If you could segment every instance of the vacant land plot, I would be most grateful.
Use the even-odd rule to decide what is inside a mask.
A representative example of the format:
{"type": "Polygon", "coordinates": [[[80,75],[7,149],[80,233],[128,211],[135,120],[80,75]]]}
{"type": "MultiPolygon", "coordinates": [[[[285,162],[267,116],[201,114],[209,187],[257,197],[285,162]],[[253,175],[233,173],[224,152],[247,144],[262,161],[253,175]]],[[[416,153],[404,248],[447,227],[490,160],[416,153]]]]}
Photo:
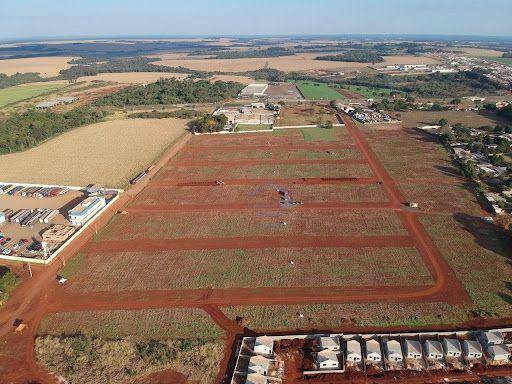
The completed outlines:
{"type": "Polygon", "coordinates": [[[74,291],[105,291],[212,288],[297,287],[361,286],[426,285],[432,283],[432,279],[417,250],[413,248],[364,248],[360,249],[334,248],[298,249],[286,248],[285,249],[209,250],[144,253],[113,253],[107,258],[102,254],[87,254],[81,260],[79,268],[71,277],[70,289],[74,291]]]}
{"type": "Polygon", "coordinates": [[[297,82],[296,85],[303,97],[308,100],[335,100],[344,99],[345,97],[331,88],[327,85],[323,83],[307,82],[297,82]]]}
{"type": "Polygon", "coordinates": [[[414,128],[423,125],[437,124],[440,119],[445,118],[452,124],[460,123],[468,127],[492,126],[499,125],[508,125],[509,123],[504,119],[493,113],[482,111],[477,112],[473,111],[466,112],[464,111],[443,111],[437,112],[421,111],[401,112],[401,119],[405,128],[414,128]]]}
{"type": "Polygon", "coordinates": [[[0,108],[10,104],[16,103],[20,101],[26,100],[43,94],[50,93],[66,86],[66,82],[49,82],[47,83],[43,82],[41,83],[37,83],[27,84],[0,89],[0,108]]]}
{"type": "Polygon", "coordinates": [[[113,187],[124,187],[130,178],[152,163],[163,150],[185,132],[186,121],[177,119],[143,120],[130,119],[110,121],[74,129],[27,151],[0,156],[0,164],[3,179],[18,182],[64,185],[87,185],[91,183],[98,183],[113,187]]]}
{"type": "Polygon", "coordinates": [[[42,77],[48,77],[57,76],[60,70],[70,68],[72,66],[68,62],[74,57],[38,57],[34,58],[10,59],[0,60],[0,72],[9,75],[17,73],[27,73],[31,72],[40,73],[42,77]]]}
{"type": "Polygon", "coordinates": [[[294,105],[288,105],[282,108],[279,116],[276,122],[275,126],[291,126],[314,125],[325,124],[328,120],[333,123],[337,123],[337,118],[333,109],[326,105],[316,104],[301,103],[294,105]]]}
{"type": "Polygon", "coordinates": [[[199,214],[192,212],[162,212],[132,213],[128,215],[119,215],[114,218],[108,228],[96,237],[96,241],[113,240],[153,239],[166,238],[214,238],[260,236],[292,236],[297,233],[306,236],[370,236],[403,235],[407,234],[397,214],[381,211],[336,210],[330,211],[316,211],[310,210],[299,213],[289,209],[284,209],[276,211],[267,211],[263,209],[249,216],[244,212],[225,212],[212,210],[199,214]]]}
{"type": "Polygon", "coordinates": [[[268,124],[237,124],[237,125],[235,129],[240,132],[249,131],[269,131],[272,127],[272,125],[268,124]]]}
{"type": "Polygon", "coordinates": [[[504,64],[511,66],[512,66],[512,58],[496,57],[489,57],[488,59],[492,61],[498,62],[504,64]]]}
{"type": "MultiPolygon", "coordinates": [[[[291,56],[263,58],[225,59],[205,59],[174,57],[168,55],[161,61],[155,62],[156,65],[177,66],[181,66],[192,69],[207,71],[240,72],[250,71],[265,68],[273,68],[288,72],[292,71],[329,70],[343,70],[349,68],[355,68],[354,69],[367,67],[368,63],[359,63],[337,62],[314,60],[320,54],[314,53],[304,53],[291,56]]],[[[437,61],[431,58],[416,56],[386,56],[384,62],[376,66],[381,66],[395,64],[421,64],[436,63],[437,61]]]]}
{"type": "Polygon", "coordinates": [[[273,185],[259,185],[255,186],[239,185],[229,185],[209,187],[197,186],[182,186],[168,188],[150,187],[141,192],[136,201],[132,202],[131,207],[167,207],[180,206],[184,208],[198,204],[215,206],[230,204],[239,204],[242,200],[248,206],[261,207],[259,206],[275,207],[279,206],[280,197],[276,189],[288,191],[295,200],[300,201],[307,205],[311,203],[334,202],[384,202],[389,200],[381,185],[375,184],[359,185],[355,184],[345,185],[341,184],[323,185],[316,185],[280,183],[273,185]],[[189,198],[194,195],[194,199],[189,198]]]}
{"type": "Polygon", "coordinates": [[[358,94],[366,98],[377,98],[388,97],[393,91],[392,89],[375,87],[369,87],[354,85],[343,85],[341,88],[335,88],[339,91],[347,90],[358,94]]]}
{"type": "Polygon", "coordinates": [[[78,81],[102,81],[119,83],[128,84],[146,84],[155,82],[162,78],[172,78],[180,80],[184,79],[189,75],[181,73],[137,72],[128,72],[124,73],[103,73],[93,76],[88,76],[79,78],[78,81]]]}
{"type": "Polygon", "coordinates": [[[198,309],[159,309],[139,311],[120,310],[108,311],[69,312],[50,314],[44,317],[37,332],[41,335],[73,335],[79,333],[109,339],[117,339],[128,336],[133,336],[141,340],[158,340],[170,338],[183,338],[188,339],[200,338],[211,339],[221,337],[223,333],[222,329],[218,328],[206,313],[198,309]]]}

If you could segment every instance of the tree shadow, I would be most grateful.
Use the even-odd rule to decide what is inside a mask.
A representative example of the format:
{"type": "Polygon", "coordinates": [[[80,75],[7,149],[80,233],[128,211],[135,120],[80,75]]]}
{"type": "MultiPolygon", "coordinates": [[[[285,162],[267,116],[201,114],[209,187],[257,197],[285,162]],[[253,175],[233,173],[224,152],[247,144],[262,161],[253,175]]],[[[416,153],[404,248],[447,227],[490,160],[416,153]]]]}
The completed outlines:
{"type": "Polygon", "coordinates": [[[1,267],[0,265],[0,278],[1,278],[7,274],[8,272],[9,274],[10,269],[7,267],[2,265],[1,267]]]}
{"type": "Polygon", "coordinates": [[[445,175],[448,176],[460,178],[462,176],[461,175],[458,169],[454,166],[450,164],[449,166],[443,165],[434,165],[434,168],[440,171],[445,175]]]}
{"type": "Polygon", "coordinates": [[[464,229],[474,237],[474,241],[483,248],[493,252],[504,257],[510,258],[510,252],[509,250],[512,245],[510,240],[502,230],[493,223],[486,222],[479,217],[466,214],[467,213],[458,212],[453,215],[453,217],[458,223],[462,225],[464,229]]]}
{"type": "MultiPolygon", "coordinates": [[[[508,281],[506,281],[504,282],[507,289],[510,293],[506,293],[500,292],[498,294],[499,297],[507,303],[507,304],[512,305],[512,282],[508,281]]],[[[510,261],[509,260],[509,264],[512,264],[510,261]]]]}

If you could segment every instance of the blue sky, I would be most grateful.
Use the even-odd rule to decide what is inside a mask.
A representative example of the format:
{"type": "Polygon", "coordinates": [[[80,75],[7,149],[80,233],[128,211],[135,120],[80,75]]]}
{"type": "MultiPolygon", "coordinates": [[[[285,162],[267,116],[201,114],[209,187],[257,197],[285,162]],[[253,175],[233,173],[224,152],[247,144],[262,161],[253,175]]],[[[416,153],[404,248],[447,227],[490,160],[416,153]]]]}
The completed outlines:
{"type": "Polygon", "coordinates": [[[245,35],[296,34],[439,34],[512,36],[512,0],[250,0],[80,0],[0,0],[0,39],[48,36],[152,35],[245,35]]]}

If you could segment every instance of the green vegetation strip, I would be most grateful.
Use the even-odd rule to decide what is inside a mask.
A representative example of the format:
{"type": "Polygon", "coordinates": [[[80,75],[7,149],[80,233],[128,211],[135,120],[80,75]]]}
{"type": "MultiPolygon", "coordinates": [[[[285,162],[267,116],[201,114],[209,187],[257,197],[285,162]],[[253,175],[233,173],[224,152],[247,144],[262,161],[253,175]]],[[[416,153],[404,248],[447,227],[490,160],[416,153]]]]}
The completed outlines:
{"type": "Polygon", "coordinates": [[[4,266],[0,266],[0,305],[8,299],[10,294],[12,293],[20,281],[18,277],[8,268],[4,266]]]}
{"type": "Polygon", "coordinates": [[[504,64],[511,66],[512,66],[512,58],[498,57],[489,57],[491,58],[487,58],[487,59],[504,64]]]}
{"type": "Polygon", "coordinates": [[[302,134],[304,139],[306,142],[329,141],[335,141],[336,137],[335,133],[337,128],[329,129],[323,128],[317,127],[319,128],[301,128],[300,130],[302,134]]]}
{"type": "Polygon", "coordinates": [[[305,99],[310,100],[339,100],[344,99],[344,97],[326,84],[321,83],[301,81],[302,82],[296,82],[297,87],[305,99]]]}
{"type": "Polygon", "coordinates": [[[39,84],[22,85],[5,88],[0,90],[0,107],[2,107],[38,96],[43,94],[52,92],[61,88],[65,87],[65,84],[45,83],[41,83],[39,84]]]}
{"type": "Polygon", "coordinates": [[[236,127],[236,131],[240,132],[247,131],[266,131],[271,129],[273,125],[267,124],[238,124],[236,127]]]}

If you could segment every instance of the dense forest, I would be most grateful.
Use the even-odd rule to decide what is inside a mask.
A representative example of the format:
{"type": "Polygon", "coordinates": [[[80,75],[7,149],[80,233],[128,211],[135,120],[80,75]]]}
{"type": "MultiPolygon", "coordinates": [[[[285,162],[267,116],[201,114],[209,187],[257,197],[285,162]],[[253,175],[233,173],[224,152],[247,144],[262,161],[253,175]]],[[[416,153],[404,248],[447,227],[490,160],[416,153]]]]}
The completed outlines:
{"type": "Polygon", "coordinates": [[[231,97],[235,97],[243,87],[241,83],[217,81],[213,83],[203,80],[196,81],[190,80],[179,81],[174,79],[162,79],[154,83],[143,86],[131,86],[97,101],[97,105],[114,106],[121,107],[125,106],[144,105],[158,105],[188,103],[217,102],[231,97]]]}
{"type": "Polygon", "coordinates": [[[372,63],[383,62],[384,58],[379,54],[372,51],[366,50],[353,50],[342,54],[334,55],[330,55],[320,56],[316,57],[316,60],[336,61],[345,62],[351,62],[372,63]]]}
{"type": "Polygon", "coordinates": [[[106,115],[103,111],[86,107],[80,107],[64,113],[56,113],[49,111],[39,112],[41,111],[31,110],[25,113],[12,115],[0,123],[0,153],[5,153],[14,152],[27,149],[35,146],[41,142],[58,134],[80,126],[95,123],[101,121],[106,115]]]}
{"type": "Polygon", "coordinates": [[[504,89],[502,85],[487,78],[482,72],[476,71],[463,72],[444,74],[437,73],[418,76],[403,76],[399,77],[382,74],[370,77],[358,77],[345,81],[346,84],[393,89],[403,92],[417,95],[423,97],[451,97],[468,96],[474,94],[475,92],[494,93],[504,89]]]}
{"type": "Polygon", "coordinates": [[[155,111],[157,110],[140,112],[133,113],[128,115],[128,118],[139,119],[158,119],[171,118],[190,119],[199,117],[204,115],[206,113],[190,109],[181,109],[174,111],[155,111]]]}
{"type": "Polygon", "coordinates": [[[18,85],[22,84],[36,82],[47,81],[50,79],[41,78],[39,73],[17,73],[10,76],[6,75],[7,74],[0,73],[0,89],[18,85]]]}
{"type": "Polygon", "coordinates": [[[228,118],[224,115],[220,115],[216,116],[205,115],[205,116],[192,121],[188,124],[192,132],[205,133],[219,132],[225,127],[228,122],[228,118]]]}
{"type": "Polygon", "coordinates": [[[285,48],[279,47],[269,47],[269,48],[257,50],[253,49],[241,51],[236,50],[224,51],[218,53],[214,58],[219,59],[227,59],[250,58],[264,58],[271,57],[288,56],[295,55],[294,51],[285,48]]]}
{"type": "Polygon", "coordinates": [[[156,72],[179,73],[186,73],[196,77],[205,77],[205,72],[197,71],[182,67],[173,67],[156,65],[152,63],[161,60],[157,58],[137,57],[131,58],[116,58],[108,60],[100,60],[96,58],[88,58],[72,60],[70,63],[77,64],[67,69],[60,71],[61,77],[67,79],[75,79],[84,76],[94,76],[100,73],[114,73],[137,72],[156,72]]]}

